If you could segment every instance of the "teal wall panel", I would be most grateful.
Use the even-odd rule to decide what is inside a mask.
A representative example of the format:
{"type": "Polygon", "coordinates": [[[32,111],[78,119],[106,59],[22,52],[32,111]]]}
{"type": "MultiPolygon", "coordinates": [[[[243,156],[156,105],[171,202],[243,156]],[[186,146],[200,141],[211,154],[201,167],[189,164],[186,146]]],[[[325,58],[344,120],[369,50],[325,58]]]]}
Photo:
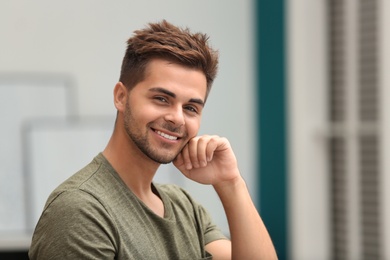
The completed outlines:
{"type": "Polygon", "coordinates": [[[255,1],[256,7],[256,19],[257,81],[257,91],[258,127],[259,131],[258,148],[259,193],[260,213],[268,229],[277,251],[279,259],[288,259],[288,214],[287,193],[288,189],[287,170],[287,126],[286,103],[287,98],[286,87],[286,70],[285,66],[286,62],[285,39],[285,4],[283,0],[261,0],[255,1]]]}

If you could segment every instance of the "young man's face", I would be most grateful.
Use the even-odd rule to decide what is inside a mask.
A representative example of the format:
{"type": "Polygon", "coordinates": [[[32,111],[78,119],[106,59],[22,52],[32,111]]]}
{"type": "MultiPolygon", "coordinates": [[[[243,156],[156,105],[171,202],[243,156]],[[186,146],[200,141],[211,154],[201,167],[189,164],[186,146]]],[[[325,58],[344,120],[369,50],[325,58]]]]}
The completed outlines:
{"type": "Polygon", "coordinates": [[[156,59],[149,63],[144,80],[136,85],[130,92],[124,115],[124,119],[125,129],[130,139],[130,145],[135,145],[146,155],[151,159],[159,163],[168,163],[172,161],[182,149],[188,141],[196,135],[200,127],[201,115],[205,100],[206,92],[206,77],[201,71],[187,68],[164,60],[156,59]]]}

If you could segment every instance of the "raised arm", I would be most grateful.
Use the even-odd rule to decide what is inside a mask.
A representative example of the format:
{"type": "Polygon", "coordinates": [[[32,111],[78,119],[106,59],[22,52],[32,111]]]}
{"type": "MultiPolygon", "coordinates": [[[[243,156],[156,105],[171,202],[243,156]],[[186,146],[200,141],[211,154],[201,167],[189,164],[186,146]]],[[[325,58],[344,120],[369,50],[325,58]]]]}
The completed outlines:
{"type": "Polygon", "coordinates": [[[203,184],[211,184],[216,191],[223,205],[229,226],[231,238],[231,243],[223,240],[215,241],[206,246],[206,250],[212,254],[215,259],[278,259],[272,242],[264,224],[254,205],[244,180],[241,176],[237,165],[237,161],[233,151],[227,139],[217,136],[210,136],[206,135],[193,138],[182,151],[175,160],[174,164],[184,175],[190,179],[203,184]]]}

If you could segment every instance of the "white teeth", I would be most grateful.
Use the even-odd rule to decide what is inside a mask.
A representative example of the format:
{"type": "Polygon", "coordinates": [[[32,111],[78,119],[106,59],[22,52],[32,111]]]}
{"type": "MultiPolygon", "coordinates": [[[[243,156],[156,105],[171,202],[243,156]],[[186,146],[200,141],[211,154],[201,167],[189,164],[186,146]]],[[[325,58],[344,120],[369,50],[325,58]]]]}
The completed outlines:
{"type": "Polygon", "coordinates": [[[165,138],[171,140],[177,140],[177,137],[166,134],[160,131],[156,131],[156,133],[165,138]]]}

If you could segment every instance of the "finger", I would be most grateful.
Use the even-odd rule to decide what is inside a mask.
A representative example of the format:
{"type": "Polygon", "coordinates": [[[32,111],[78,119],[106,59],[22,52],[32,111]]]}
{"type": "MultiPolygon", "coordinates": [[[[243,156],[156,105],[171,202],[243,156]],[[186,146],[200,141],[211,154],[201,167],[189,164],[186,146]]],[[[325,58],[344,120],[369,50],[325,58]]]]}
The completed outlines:
{"type": "Polygon", "coordinates": [[[206,150],[208,146],[210,139],[210,138],[211,137],[207,136],[199,139],[197,143],[197,157],[199,164],[200,167],[204,167],[207,166],[207,157],[206,150]]]}
{"type": "Polygon", "coordinates": [[[208,162],[212,161],[214,154],[214,153],[218,146],[218,142],[219,138],[218,136],[213,136],[209,141],[205,152],[206,158],[208,162]]]}
{"type": "Polygon", "coordinates": [[[184,165],[187,170],[191,170],[193,167],[193,165],[190,158],[189,151],[189,146],[188,144],[182,149],[181,153],[184,165]]]}
{"type": "Polygon", "coordinates": [[[200,138],[196,137],[196,138],[191,139],[188,144],[189,160],[190,158],[193,167],[195,168],[199,168],[198,151],[198,145],[200,138]]]}

